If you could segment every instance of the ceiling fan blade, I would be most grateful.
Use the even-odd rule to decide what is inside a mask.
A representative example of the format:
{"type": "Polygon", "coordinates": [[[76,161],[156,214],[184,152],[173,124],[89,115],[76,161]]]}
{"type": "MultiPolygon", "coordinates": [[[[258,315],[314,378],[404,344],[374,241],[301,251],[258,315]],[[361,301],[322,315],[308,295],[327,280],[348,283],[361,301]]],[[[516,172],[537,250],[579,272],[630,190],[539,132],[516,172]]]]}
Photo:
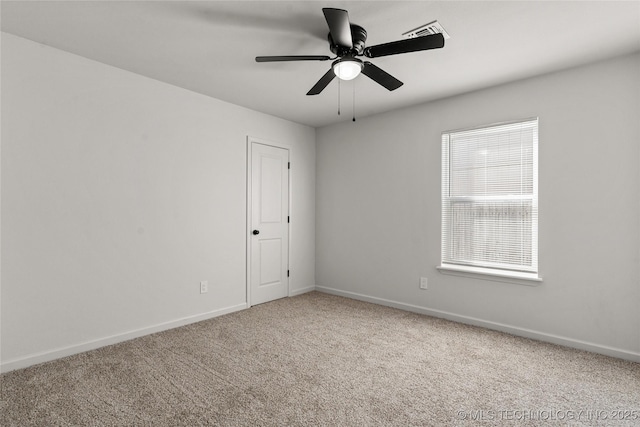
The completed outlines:
{"type": "Polygon", "coordinates": [[[373,58],[385,56],[412,52],[440,48],[444,47],[444,39],[443,34],[435,34],[391,42],[374,46],[368,47],[364,50],[364,54],[366,57],[373,58]]]}
{"type": "Polygon", "coordinates": [[[353,44],[351,33],[350,21],[346,10],[331,8],[322,8],[324,15],[330,30],[331,37],[336,44],[343,47],[352,48],[353,44]]]}
{"type": "Polygon", "coordinates": [[[365,60],[362,73],[384,87],[390,91],[397,89],[403,85],[403,83],[383,70],[371,63],[365,60]]]}
{"type": "Polygon", "coordinates": [[[329,83],[336,77],[333,69],[329,69],[329,70],[313,87],[306,95],[315,95],[320,94],[329,83]]]}
{"type": "Polygon", "coordinates": [[[325,61],[331,59],[329,56],[319,55],[295,55],[291,56],[258,56],[255,58],[256,62],[270,62],[293,61],[325,61]]]}

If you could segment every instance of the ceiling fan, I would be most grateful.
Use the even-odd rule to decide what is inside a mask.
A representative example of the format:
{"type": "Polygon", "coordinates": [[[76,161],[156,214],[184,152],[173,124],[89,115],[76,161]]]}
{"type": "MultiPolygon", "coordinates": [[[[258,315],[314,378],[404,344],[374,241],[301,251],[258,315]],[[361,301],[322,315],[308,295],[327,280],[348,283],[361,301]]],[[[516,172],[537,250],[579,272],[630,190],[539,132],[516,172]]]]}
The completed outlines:
{"type": "Polygon", "coordinates": [[[368,61],[362,61],[357,57],[362,56],[373,58],[439,48],[444,47],[444,37],[440,33],[408,39],[400,40],[373,46],[365,47],[367,33],[365,29],[355,24],[351,24],[346,10],[331,8],[322,8],[323,12],[330,31],[328,37],[330,50],[337,56],[333,58],[323,55],[264,56],[255,57],[256,62],[307,61],[321,61],[334,60],[332,67],[311,89],[306,95],[319,95],[323,90],[336,76],[343,80],[350,80],[362,73],[390,91],[399,88],[403,83],[383,70],[368,61]]]}

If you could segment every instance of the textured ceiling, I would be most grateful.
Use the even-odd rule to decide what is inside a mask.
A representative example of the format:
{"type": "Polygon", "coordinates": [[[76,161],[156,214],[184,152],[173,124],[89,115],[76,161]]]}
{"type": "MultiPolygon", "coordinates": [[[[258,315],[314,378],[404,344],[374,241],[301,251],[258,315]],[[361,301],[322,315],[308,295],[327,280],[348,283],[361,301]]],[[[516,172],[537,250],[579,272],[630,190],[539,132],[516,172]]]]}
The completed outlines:
{"type": "Polygon", "coordinates": [[[297,1],[232,1],[69,1],[21,2],[2,1],[0,13],[3,31],[232,103],[308,125],[319,126],[351,119],[354,85],[356,115],[360,117],[429,101],[640,50],[640,1],[572,1],[495,2],[479,1],[392,1],[297,1]],[[340,84],[342,115],[338,117],[338,86],[336,78],[319,96],[305,96],[307,92],[330,67],[330,62],[255,63],[254,57],[260,55],[331,55],[326,38],[328,31],[322,12],[323,6],[348,9],[351,22],[363,26],[368,32],[367,44],[372,45],[400,39],[402,33],[437,19],[451,36],[443,49],[372,59],[373,63],[405,83],[399,90],[390,92],[364,76],[340,84]]]}

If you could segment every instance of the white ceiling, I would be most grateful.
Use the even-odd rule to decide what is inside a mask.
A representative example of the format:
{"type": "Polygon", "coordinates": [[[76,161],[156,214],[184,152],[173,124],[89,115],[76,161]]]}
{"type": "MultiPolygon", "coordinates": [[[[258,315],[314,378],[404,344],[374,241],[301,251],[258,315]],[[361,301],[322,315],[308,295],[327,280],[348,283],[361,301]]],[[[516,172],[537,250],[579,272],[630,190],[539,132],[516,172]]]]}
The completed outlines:
{"type": "Polygon", "coordinates": [[[378,58],[371,61],[406,84],[391,93],[363,75],[355,80],[357,117],[362,117],[640,50],[640,1],[533,1],[529,2],[447,1],[274,1],[43,1],[2,1],[0,14],[3,31],[235,104],[315,127],[351,119],[353,82],[341,83],[342,116],[337,115],[338,87],[336,78],[319,96],[305,96],[307,92],[330,67],[330,62],[255,63],[254,57],[260,55],[331,55],[326,38],[328,30],[321,8],[334,7],[348,10],[351,22],[367,29],[369,46],[399,39],[402,33],[437,19],[451,36],[442,49],[378,58]]]}

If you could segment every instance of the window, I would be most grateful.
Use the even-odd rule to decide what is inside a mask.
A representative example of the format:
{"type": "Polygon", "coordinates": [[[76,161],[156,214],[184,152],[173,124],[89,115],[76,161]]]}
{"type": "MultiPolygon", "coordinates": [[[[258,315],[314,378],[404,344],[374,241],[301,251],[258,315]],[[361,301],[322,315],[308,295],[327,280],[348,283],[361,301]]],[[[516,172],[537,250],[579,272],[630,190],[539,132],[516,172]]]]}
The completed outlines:
{"type": "Polygon", "coordinates": [[[522,121],[468,130],[442,133],[442,269],[446,269],[538,280],[537,228],[538,222],[537,159],[538,155],[538,119],[522,121]]]}

